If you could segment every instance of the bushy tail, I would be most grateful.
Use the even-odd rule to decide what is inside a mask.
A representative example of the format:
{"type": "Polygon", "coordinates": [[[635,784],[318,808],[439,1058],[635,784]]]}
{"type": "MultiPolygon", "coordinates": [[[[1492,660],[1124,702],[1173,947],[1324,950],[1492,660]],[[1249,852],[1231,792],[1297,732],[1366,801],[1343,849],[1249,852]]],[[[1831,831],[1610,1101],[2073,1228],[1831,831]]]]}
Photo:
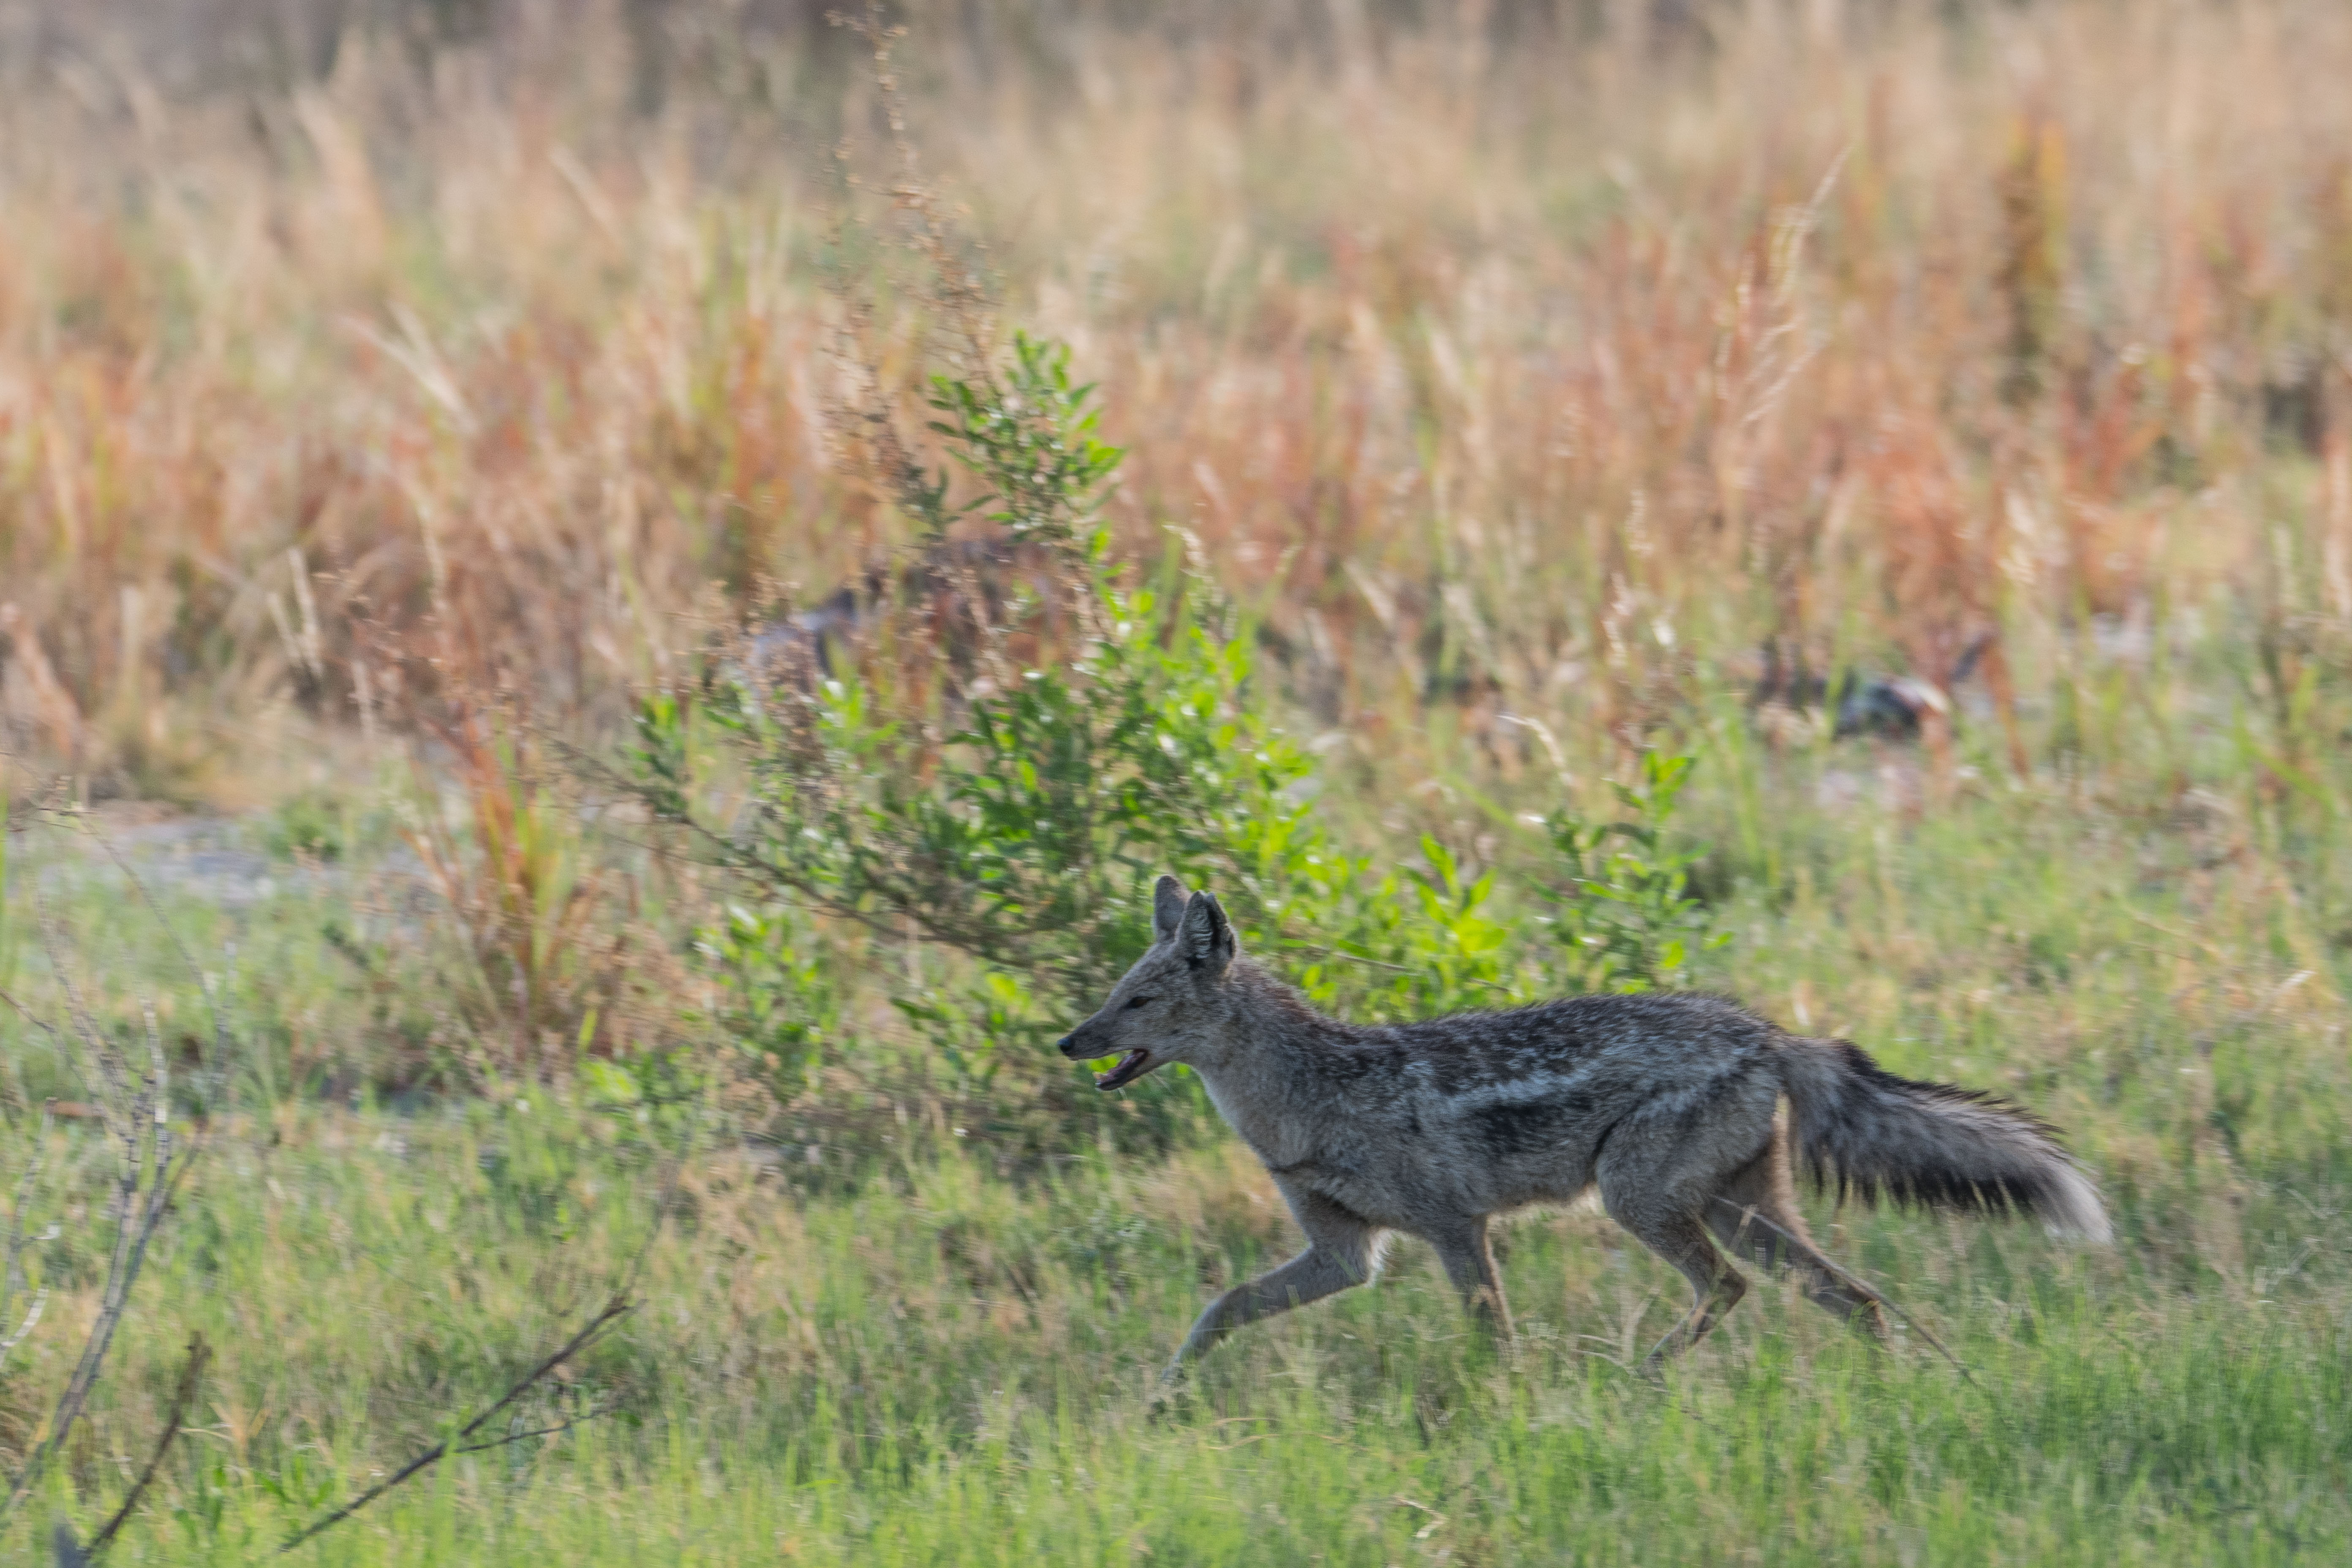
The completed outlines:
{"type": "Polygon", "coordinates": [[[1997,1215],[2015,1210],[2041,1217],[2052,1231],[2105,1242],[2113,1236],[2096,1190],[2060,1146],[2054,1128],[2001,1099],[1953,1086],[1905,1079],[1881,1069],[1862,1049],[1846,1041],[1796,1039],[1783,1052],[1783,1086],[1794,1108],[1793,1131],[1798,1154],[1814,1180],[1872,1203],[1883,1196],[1895,1202],[1997,1215]]]}

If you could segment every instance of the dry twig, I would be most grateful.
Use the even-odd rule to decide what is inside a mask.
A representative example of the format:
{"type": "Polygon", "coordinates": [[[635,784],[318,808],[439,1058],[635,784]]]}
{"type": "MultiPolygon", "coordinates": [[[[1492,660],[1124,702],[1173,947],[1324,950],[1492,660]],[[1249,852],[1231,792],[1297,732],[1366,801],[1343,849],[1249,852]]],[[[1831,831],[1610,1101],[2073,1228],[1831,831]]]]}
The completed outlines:
{"type": "Polygon", "coordinates": [[[111,1100],[100,1097],[108,1133],[121,1145],[113,1207],[116,1229],[99,1312],[47,1425],[47,1432],[0,1501],[0,1522],[4,1522],[37,1483],[79,1419],[101,1370],[163,1216],[200,1144],[176,1147],[168,1118],[168,1074],[153,1011],[146,1011],[147,1068],[134,1085],[128,1063],[80,1003],[54,945],[54,928],[44,919],[43,939],[51,944],[51,960],[66,986],[71,1024],[86,1052],[84,1068],[115,1094],[111,1100]]]}
{"type": "MultiPolygon", "coordinates": [[[[19,1183],[12,1210],[5,1258],[0,1258],[0,1329],[5,1329],[13,1307],[13,1297],[17,1285],[30,1198],[44,1162],[52,1119],[47,1107],[44,1108],[34,1150],[19,1183]]],[[[30,1306],[19,1326],[0,1338],[0,1369],[5,1369],[7,1356],[37,1325],[49,1295],[45,1288],[34,1293],[30,1306]]],[[[14,1000],[0,992],[0,998],[16,1006],[14,1000]]]]}
{"type": "Polygon", "coordinates": [[[471,1445],[464,1443],[561,1364],[593,1342],[609,1326],[635,1309],[635,1288],[667,1217],[694,1139],[690,1133],[687,1150],[682,1152],[658,1199],[651,1229],[604,1307],[562,1344],[511,1384],[500,1397],[452,1435],[423,1450],[384,1480],[296,1533],[281,1544],[277,1555],[287,1554],[345,1520],[451,1453],[480,1452],[530,1436],[549,1435],[611,1412],[609,1406],[556,1426],[471,1445]]]}
{"type": "Polygon", "coordinates": [[[595,1316],[455,1435],[423,1450],[387,1479],[288,1539],[278,1549],[279,1556],[288,1553],[351,1516],[449,1454],[453,1443],[474,1435],[488,1422],[516,1401],[562,1362],[589,1344],[608,1325],[635,1309],[635,1303],[617,1291],[595,1316]]]}
{"type": "Polygon", "coordinates": [[[185,1363],[154,1450],[140,1476],[118,1509],[81,1551],[85,1561],[96,1559],[110,1543],[151,1483],[169,1448],[181,1431],[183,1421],[210,1358],[210,1348],[200,1331],[192,1335],[185,1363]]]}

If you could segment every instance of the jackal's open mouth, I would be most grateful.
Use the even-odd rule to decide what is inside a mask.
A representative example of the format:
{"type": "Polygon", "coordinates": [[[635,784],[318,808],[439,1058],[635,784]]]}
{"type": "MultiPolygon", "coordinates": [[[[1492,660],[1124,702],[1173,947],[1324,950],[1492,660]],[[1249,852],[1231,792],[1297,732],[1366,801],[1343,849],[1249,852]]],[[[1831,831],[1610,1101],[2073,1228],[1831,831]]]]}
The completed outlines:
{"type": "Polygon", "coordinates": [[[1150,1070],[1153,1059],[1148,1049],[1137,1047],[1124,1054],[1115,1067],[1097,1079],[1097,1089],[1107,1091],[1116,1089],[1132,1081],[1150,1070]]]}

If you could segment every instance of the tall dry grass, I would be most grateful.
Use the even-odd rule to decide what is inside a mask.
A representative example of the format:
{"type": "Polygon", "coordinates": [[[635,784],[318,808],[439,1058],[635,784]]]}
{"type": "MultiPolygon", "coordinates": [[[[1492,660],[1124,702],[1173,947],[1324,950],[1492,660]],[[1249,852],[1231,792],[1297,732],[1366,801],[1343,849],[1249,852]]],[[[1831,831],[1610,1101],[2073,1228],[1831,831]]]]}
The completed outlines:
{"type": "MultiPolygon", "coordinates": [[[[2086,660],[2158,669],[2218,616],[2271,627],[2290,654],[2352,617],[2352,25],[2326,0],[1984,7],[1758,1],[1664,31],[1645,6],[1467,6],[1409,25],[1351,6],[1276,8],[1249,29],[1205,3],[1138,25],[1112,9],[916,5],[902,57],[915,140],[1001,281],[1004,318],[1071,341],[1130,455],[1117,511],[1129,549],[1151,555],[1173,523],[1267,619],[1299,696],[1328,724],[1379,726],[1442,703],[1507,762],[1526,736],[1494,715],[1540,712],[1590,735],[1641,725],[1711,680],[1762,681],[1792,698],[1856,658],[1944,679],[1975,644],[2015,762],[2061,745],[2086,660]]],[[[824,587],[906,531],[842,459],[838,289],[869,289],[872,259],[832,226],[879,138],[854,55],[814,23],[730,34],[725,9],[678,5],[650,44],[643,7],[499,8],[427,47],[389,21],[260,83],[172,85],[127,48],[16,49],[0,152],[0,716],[12,747],[121,789],[220,795],[280,737],[350,731],[464,680],[577,720],[663,662],[713,582],[741,601],[769,576],[824,587]]],[[[883,373],[910,384],[925,368],[923,327],[883,291],[883,373]]]]}

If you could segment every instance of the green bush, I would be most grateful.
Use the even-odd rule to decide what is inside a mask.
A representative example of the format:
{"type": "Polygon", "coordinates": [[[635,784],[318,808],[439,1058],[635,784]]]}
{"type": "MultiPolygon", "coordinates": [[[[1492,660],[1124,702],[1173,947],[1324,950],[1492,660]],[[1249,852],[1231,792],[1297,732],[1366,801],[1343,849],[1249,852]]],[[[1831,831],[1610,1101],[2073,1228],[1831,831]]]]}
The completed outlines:
{"type": "Polygon", "coordinates": [[[1690,760],[1646,757],[1639,783],[1618,791],[1629,818],[1596,826],[1564,812],[1549,818],[1548,920],[1514,920],[1494,868],[1471,877],[1444,844],[1423,838],[1421,867],[1388,870],[1341,850],[1310,802],[1314,761],[1265,717],[1247,630],[1214,592],[1171,571],[1161,588],[1121,585],[1096,518],[1119,454],[1094,440],[1088,388],[1070,386],[1064,350],[1019,338],[1002,379],[936,381],[934,429],[982,494],[950,506],[949,475],[914,477],[901,500],[931,533],[973,515],[1046,552],[1051,571],[979,630],[976,677],[951,661],[936,616],[903,616],[824,671],[813,656],[786,670],[716,660],[698,689],[654,693],[640,705],[628,782],[658,817],[685,827],[704,856],[754,892],[700,940],[721,986],[721,1026],[781,1090],[801,1088],[831,1054],[884,1052],[852,1039],[847,988],[824,951],[825,926],[863,927],[909,950],[879,984],[939,1077],[986,1110],[992,1130],[1044,1145],[1089,1141],[1108,1127],[1164,1142],[1192,1121],[1203,1102],[1181,1073],[1160,1075],[1120,1101],[1098,1097],[1048,1044],[1094,1008],[1148,942],[1150,883],[1167,870],[1220,893],[1247,945],[1293,977],[1317,1003],[1372,1022],[1516,1003],[1544,994],[1672,984],[1706,929],[1666,830],[1690,760]],[[709,804],[705,776],[730,780],[726,812],[709,804]],[[1030,664],[1010,662],[1013,646],[1036,648],[1030,664]]]}
{"type": "Polygon", "coordinates": [[[1095,439],[1089,388],[1070,384],[1065,349],[1020,338],[1000,379],[935,381],[931,400],[950,458],[977,483],[978,498],[950,506],[949,475],[912,477],[900,499],[931,537],[973,515],[1047,560],[1044,591],[1019,583],[995,624],[979,627],[976,679],[953,665],[938,624],[903,616],[828,676],[813,658],[782,671],[719,660],[698,689],[654,693],[640,704],[628,777],[634,794],[758,895],[701,938],[724,994],[722,1025],[772,1076],[798,1081],[838,1039],[841,998],[811,945],[822,940],[811,918],[860,924],[916,947],[889,1000],[961,1088],[1015,1108],[1105,1111],[1162,1139],[1190,1116],[1196,1097],[1180,1082],[1156,1083],[1120,1110],[1042,1047],[1090,1010],[1147,942],[1150,881],[1171,868],[1221,889],[1254,939],[1264,939],[1297,887],[1314,885],[1325,847],[1299,790],[1312,762],[1263,717],[1254,700],[1250,643],[1222,600],[1177,577],[1171,592],[1120,584],[1097,518],[1119,454],[1095,439]],[[724,773],[740,795],[723,822],[701,803],[698,771],[724,773]],[[1009,650],[1023,639],[1038,648],[1031,668],[1013,663],[1009,650]]]}
{"type": "Polygon", "coordinates": [[[845,1041],[844,1010],[849,988],[812,921],[793,903],[772,900],[758,905],[730,903],[719,919],[697,935],[696,947],[719,985],[717,1026],[748,1056],[761,1079],[779,1091],[812,1081],[828,1055],[845,1041]]]}
{"type": "Polygon", "coordinates": [[[1577,992],[1638,992],[1677,984],[1693,951],[1724,946],[1731,933],[1714,930],[1708,910],[1689,892],[1689,869],[1706,858],[1705,845],[1675,845],[1668,829],[1696,759],[1644,752],[1635,783],[1611,785],[1627,817],[1597,825],[1562,808],[1544,822],[1554,858],[1553,874],[1566,876],[1542,891],[1552,910],[1545,922],[1559,951],[1555,984],[1577,992]]]}

